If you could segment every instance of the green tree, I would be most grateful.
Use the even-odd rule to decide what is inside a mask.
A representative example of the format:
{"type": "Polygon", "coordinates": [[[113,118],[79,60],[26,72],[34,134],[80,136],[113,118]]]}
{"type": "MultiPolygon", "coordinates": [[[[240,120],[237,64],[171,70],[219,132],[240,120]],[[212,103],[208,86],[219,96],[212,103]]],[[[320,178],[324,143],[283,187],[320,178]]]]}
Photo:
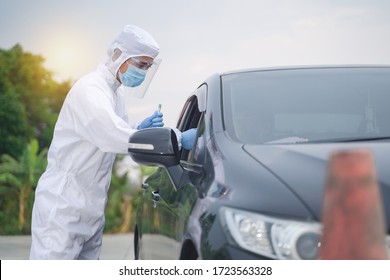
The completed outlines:
{"type": "Polygon", "coordinates": [[[23,104],[18,101],[15,94],[8,90],[2,92],[0,88],[0,122],[1,126],[0,133],[0,154],[6,153],[13,157],[18,157],[23,150],[28,140],[28,132],[27,119],[25,111],[23,104]]]}
{"type": "Polygon", "coordinates": [[[52,136],[53,128],[63,101],[70,88],[70,82],[57,83],[52,78],[52,73],[44,67],[44,58],[39,55],[35,55],[24,51],[20,45],[18,44],[8,50],[0,49],[0,132],[0,136],[6,135],[7,137],[0,137],[0,154],[5,153],[17,157],[21,155],[25,146],[31,138],[37,138],[41,148],[49,146],[52,136]],[[11,140],[17,140],[14,145],[10,145],[11,140]],[[19,144],[24,141],[24,145],[19,144]]]}
{"type": "Polygon", "coordinates": [[[33,139],[26,147],[19,159],[16,159],[9,155],[5,154],[1,155],[0,170],[0,188],[1,192],[12,192],[18,197],[18,230],[22,233],[28,233],[30,227],[29,220],[29,216],[31,212],[31,208],[33,196],[33,192],[38,182],[40,176],[46,167],[47,163],[46,159],[47,149],[44,149],[39,152],[39,148],[37,140],[33,139]]]}

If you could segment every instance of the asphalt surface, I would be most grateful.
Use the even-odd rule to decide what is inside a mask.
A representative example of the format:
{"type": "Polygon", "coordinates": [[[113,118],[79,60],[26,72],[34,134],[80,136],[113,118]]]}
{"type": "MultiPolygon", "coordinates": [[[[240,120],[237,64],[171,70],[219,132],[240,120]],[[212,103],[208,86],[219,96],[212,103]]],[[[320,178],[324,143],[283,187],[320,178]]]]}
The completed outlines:
{"type": "MultiPolygon", "coordinates": [[[[112,235],[104,235],[102,249],[100,257],[101,260],[125,260],[134,259],[133,242],[133,234],[114,234],[112,235]]],[[[0,260],[28,260],[29,256],[29,252],[31,243],[31,236],[0,236],[0,260]]]]}

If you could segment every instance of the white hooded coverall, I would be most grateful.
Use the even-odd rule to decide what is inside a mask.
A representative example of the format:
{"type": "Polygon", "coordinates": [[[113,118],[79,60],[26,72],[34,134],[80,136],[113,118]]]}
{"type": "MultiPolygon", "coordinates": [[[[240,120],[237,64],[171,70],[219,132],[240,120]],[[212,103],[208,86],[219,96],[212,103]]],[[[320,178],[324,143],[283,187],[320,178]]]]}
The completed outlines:
{"type": "Polygon", "coordinates": [[[112,167],[117,154],[126,154],[130,135],[134,132],[127,120],[124,98],[117,90],[120,84],[116,78],[116,74],[121,64],[132,56],[149,56],[155,58],[158,54],[158,45],[145,31],[134,26],[125,26],[124,30],[114,41],[108,52],[109,59],[105,65],[100,65],[97,70],[85,76],[76,82],[66,97],[55,127],[53,138],[48,154],[48,167],[40,179],[36,191],[32,219],[32,244],[30,254],[30,259],[98,259],[100,254],[104,224],[104,214],[111,177],[112,167]],[[111,57],[116,49],[121,49],[121,56],[111,57]]]}

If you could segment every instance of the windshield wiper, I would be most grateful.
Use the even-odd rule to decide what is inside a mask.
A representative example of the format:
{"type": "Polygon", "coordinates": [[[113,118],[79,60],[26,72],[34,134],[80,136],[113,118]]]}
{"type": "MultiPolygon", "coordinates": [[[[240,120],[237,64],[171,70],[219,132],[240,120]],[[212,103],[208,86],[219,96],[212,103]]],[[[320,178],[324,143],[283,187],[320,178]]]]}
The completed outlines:
{"type": "Polygon", "coordinates": [[[390,140],[390,136],[384,136],[382,137],[369,137],[355,138],[357,137],[351,138],[341,138],[329,139],[311,140],[306,143],[335,143],[352,142],[356,142],[373,141],[390,140]]]}

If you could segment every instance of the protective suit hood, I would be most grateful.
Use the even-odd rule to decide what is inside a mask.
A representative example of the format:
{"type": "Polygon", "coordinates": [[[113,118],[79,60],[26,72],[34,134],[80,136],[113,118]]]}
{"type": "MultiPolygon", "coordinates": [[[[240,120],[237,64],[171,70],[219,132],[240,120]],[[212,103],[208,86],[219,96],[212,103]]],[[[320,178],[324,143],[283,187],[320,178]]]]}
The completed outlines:
{"type": "Polygon", "coordinates": [[[152,58],[156,58],[159,53],[159,47],[157,43],[151,35],[147,32],[139,27],[132,25],[126,25],[118,36],[114,40],[111,44],[107,52],[108,57],[105,65],[114,76],[115,78],[119,69],[119,68],[125,61],[131,57],[138,56],[147,56],[152,58]]]}

